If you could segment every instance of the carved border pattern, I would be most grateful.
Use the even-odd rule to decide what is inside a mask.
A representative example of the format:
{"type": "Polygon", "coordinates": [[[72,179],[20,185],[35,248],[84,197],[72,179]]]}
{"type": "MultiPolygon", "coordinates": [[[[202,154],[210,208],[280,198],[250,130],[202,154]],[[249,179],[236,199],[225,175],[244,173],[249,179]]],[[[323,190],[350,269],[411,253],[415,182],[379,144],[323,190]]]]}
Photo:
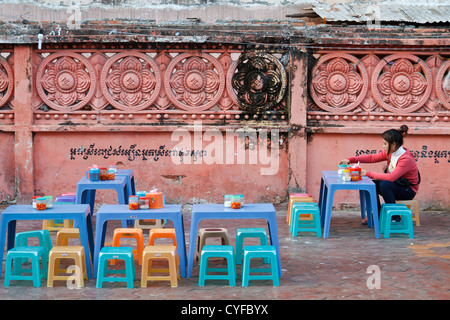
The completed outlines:
{"type": "Polygon", "coordinates": [[[11,97],[13,90],[14,84],[14,78],[13,71],[11,67],[7,61],[2,57],[0,57],[0,107],[2,107],[8,102],[11,97]]]}
{"type": "MultiPolygon", "coordinates": [[[[202,113],[201,118],[208,118],[212,120],[241,119],[240,113],[246,115],[242,118],[249,119],[248,113],[269,110],[278,113],[281,120],[285,119],[284,95],[287,90],[286,72],[283,65],[275,56],[264,53],[253,53],[245,56],[251,60],[253,68],[246,70],[263,81],[258,93],[264,99],[244,100],[239,98],[240,94],[250,96],[256,89],[250,86],[239,87],[229,79],[242,71],[232,57],[238,57],[245,54],[239,51],[217,50],[180,50],[176,51],[164,50],[143,50],[133,50],[78,51],[65,50],[47,53],[35,53],[33,60],[36,67],[35,97],[33,105],[37,119],[60,119],[60,112],[67,121],[72,113],[83,112],[83,119],[97,120],[105,115],[109,115],[109,120],[139,117],[144,120],[174,118],[170,115],[182,114],[182,119],[190,117],[195,120],[195,113],[202,113]],[[116,114],[122,112],[128,114],[116,114]]],[[[275,119],[271,114],[270,119],[275,119]]]]}

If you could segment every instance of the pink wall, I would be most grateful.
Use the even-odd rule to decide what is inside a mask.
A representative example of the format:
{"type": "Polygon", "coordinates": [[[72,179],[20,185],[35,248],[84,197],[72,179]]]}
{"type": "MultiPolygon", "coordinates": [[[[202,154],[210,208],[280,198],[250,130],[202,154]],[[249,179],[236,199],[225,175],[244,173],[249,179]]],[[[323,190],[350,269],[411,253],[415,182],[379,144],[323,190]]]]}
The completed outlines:
{"type": "Polygon", "coordinates": [[[9,201],[15,198],[15,175],[14,152],[14,133],[6,133],[0,132],[0,203],[9,201]]]}

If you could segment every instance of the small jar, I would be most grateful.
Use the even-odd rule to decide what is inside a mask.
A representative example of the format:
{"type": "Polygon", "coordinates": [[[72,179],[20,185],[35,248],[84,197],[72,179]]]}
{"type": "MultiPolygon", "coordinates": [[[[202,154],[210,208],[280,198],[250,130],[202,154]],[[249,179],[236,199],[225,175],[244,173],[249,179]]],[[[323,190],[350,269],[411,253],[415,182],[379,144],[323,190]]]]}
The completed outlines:
{"type": "Polygon", "coordinates": [[[240,197],[240,200],[241,208],[244,204],[244,196],[245,195],[241,194],[236,195],[240,197]]]}
{"type": "Polygon", "coordinates": [[[46,200],[46,208],[53,208],[53,196],[46,196],[44,197],[46,200]]]}
{"type": "Polygon", "coordinates": [[[32,201],[32,205],[33,209],[36,209],[37,199],[38,198],[40,197],[38,196],[33,196],[32,201]]]}
{"type": "Polygon", "coordinates": [[[47,199],[44,197],[40,197],[36,199],[36,209],[39,210],[45,210],[47,208],[46,203],[47,203],[47,199]]]}
{"type": "Polygon", "coordinates": [[[100,170],[99,173],[99,180],[103,181],[108,180],[107,172],[107,168],[103,167],[100,167],[99,170],[100,170]]]}
{"type": "Polygon", "coordinates": [[[343,164],[339,164],[338,167],[338,173],[339,177],[341,177],[342,178],[344,170],[347,168],[347,165],[343,164]]]}
{"type": "Polygon", "coordinates": [[[232,195],[224,195],[224,207],[231,208],[232,195]]]}
{"type": "Polygon", "coordinates": [[[100,169],[98,168],[91,168],[89,171],[90,182],[91,181],[99,181],[100,169]]]}
{"type": "Polygon", "coordinates": [[[107,172],[107,180],[115,180],[115,172],[117,171],[110,169],[108,169],[107,172]]]}
{"type": "Polygon", "coordinates": [[[345,169],[343,172],[343,175],[342,180],[346,182],[350,181],[351,180],[350,171],[349,169],[345,169]]]}
{"type": "Polygon", "coordinates": [[[129,199],[129,209],[131,210],[135,210],[139,209],[139,197],[137,196],[130,196],[129,199]]]}
{"type": "Polygon", "coordinates": [[[139,209],[149,209],[149,198],[145,197],[139,197],[139,209]]]}
{"type": "Polygon", "coordinates": [[[240,196],[236,196],[236,195],[232,197],[231,204],[231,208],[234,209],[240,209],[241,207],[240,196]]]}
{"type": "Polygon", "coordinates": [[[145,191],[137,191],[136,193],[136,197],[137,195],[140,199],[140,197],[146,197],[144,196],[148,193],[145,191]]]}
{"type": "Polygon", "coordinates": [[[117,170],[117,165],[115,164],[110,164],[108,170],[113,170],[115,173],[117,170]]]}

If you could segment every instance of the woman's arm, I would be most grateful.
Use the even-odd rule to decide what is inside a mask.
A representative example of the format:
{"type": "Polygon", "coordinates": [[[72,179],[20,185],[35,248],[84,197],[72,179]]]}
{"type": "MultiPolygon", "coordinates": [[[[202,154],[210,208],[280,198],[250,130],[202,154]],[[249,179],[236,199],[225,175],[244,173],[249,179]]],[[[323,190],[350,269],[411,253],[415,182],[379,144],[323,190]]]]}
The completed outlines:
{"type": "Polygon", "coordinates": [[[363,155],[354,157],[349,157],[347,160],[351,163],[358,163],[356,162],[365,163],[374,163],[378,162],[385,161],[389,158],[388,157],[385,151],[381,151],[380,153],[374,154],[363,155]]]}

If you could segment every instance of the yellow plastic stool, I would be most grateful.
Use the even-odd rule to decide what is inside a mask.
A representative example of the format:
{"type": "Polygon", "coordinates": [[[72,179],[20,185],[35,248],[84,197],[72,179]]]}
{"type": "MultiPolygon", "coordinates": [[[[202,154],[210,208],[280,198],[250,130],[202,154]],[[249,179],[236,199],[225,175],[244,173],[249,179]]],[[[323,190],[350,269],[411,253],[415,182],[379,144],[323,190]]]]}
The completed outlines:
{"type": "Polygon", "coordinates": [[[73,275],[59,275],[62,273],[75,273],[75,279],[77,287],[84,287],[84,279],[87,279],[86,262],[85,257],[84,246],[55,246],[50,250],[49,257],[49,261],[47,283],[47,287],[53,287],[53,282],[56,280],[62,280],[66,281],[70,279],[73,279],[73,275]],[[59,268],[61,259],[70,259],[74,260],[75,269],[71,271],[62,269],[59,268]]]}
{"type": "MultiPolygon", "coordinates": [[[[139,228],[115,228],[113,235],[113,240],[112,247],[120,247],[120,239],[125,238],[132,238],[136,239],[136,249],[133,250],[134,257],[138,259],[138,264],[141,265],[142,263],[142,256],[144,248],[143,231],[139,228]]],[[[112,259],[110,262],[111,265],[115,265],[117,259],[112,259]]]]}
{"type": "Polygon", "coordinates": [[[57,232],[56,241],[56,246],[69,246],[69,239],[78,239],[80,242],[80,236],[79,229],[77,228],[62,228],[57,232]]]}
{"type": "Polygon", "coordinates": [[[202,248],[204,247],[207,238],[220,238],[221,240],[221,244],[224,245],[229,245],[229,241],[227,229],[225,228],[200,228],[197,234],[197,243],[196,247],[195,260],[199,260],[201,254],[202,248]]]}
{"type": "Polygon", "coordinates": [[[141,287],[147,287],[147,281],[170,281],[172,287],[178,287],[178,280],[180,276],[178,264],[176,261],[177,252],[177,248],[175,246],[167,245],[153,245],[149,246],[146,246],[143,253],[143,259],[141,275],[141,287]],[[157,259],[166,259],[168,262],[168,268],[159,269],[151,267],[153,260],[157,259]],[[152,273],[167,273],[168,271],[169,275],[152,275],[152,273]]]}
{"type": "Polygon", "coordinates": [[[413,214],[412,220],[416,223],[416,226],[420,226],[420,219],[419,212],[419,208],[417,200],[413,199],[414,200],[397,200],[396,203],[399,204],[404,204],[410,209],[413,214]]]}
{"type": "MultiPolygon", "coordinates": [[[[287,219],[286,219],[289,225],[291,225],[292,211],[292,207],[295,202],[314,202],[313,197],[290,197],[289,200],[287,216],[287,219]]],[[[301,218],[303,218],[304,220],[311,219],[312,221],[312,215],[302,215],[301,218]]]]}

